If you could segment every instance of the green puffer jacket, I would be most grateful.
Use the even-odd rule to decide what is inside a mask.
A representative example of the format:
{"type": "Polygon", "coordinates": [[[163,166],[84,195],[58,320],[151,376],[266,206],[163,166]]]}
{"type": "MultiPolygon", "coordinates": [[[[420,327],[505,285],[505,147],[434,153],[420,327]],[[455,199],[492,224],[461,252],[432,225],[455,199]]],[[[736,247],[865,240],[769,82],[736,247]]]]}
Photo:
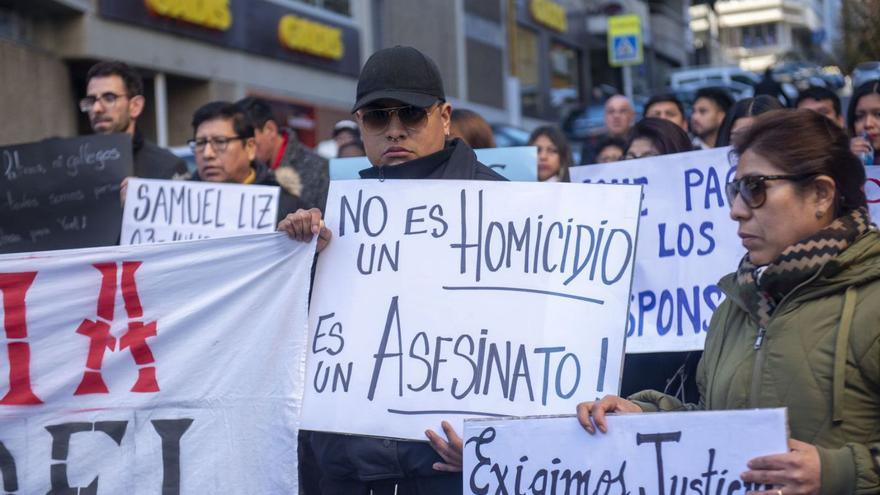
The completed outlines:
{"type": "Polygon", "coordinates": [[[788,293],[778,306],[767,327],[763,342],[758,343],[758,326],[748,315],[734,281],[734,274],[724,277],[719,284],[727,298],[713,314],[697,376],[701,399],[700,404],[684,404],[672,397],[655,391],[643,391],[629,397],[645,411],[716,410],[787,407],[791,438],[817,445],[821,456],[821,494],[880,494],[880,334],[880,234],[874,229],[863,235],[839,256],[837,266],[827,265],[810,279],[788,293]]]}

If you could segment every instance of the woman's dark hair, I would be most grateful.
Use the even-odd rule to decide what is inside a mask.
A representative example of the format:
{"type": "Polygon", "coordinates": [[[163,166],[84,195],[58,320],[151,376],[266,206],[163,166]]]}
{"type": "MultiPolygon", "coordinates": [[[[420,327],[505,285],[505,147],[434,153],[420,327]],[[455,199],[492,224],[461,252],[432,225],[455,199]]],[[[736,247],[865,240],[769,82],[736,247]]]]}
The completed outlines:
{"type": "Polygon", "coordinates": [[[748,117],[754,117],[767,112],[784,108],[778,100],[773,97],[766,95],[760,95],[753,98],[747,98],[737,101],[731,109],[727,112],[723,121],[719,129],[718,136],[716,140],[716,147],[723,147],[731,144],[731,136],[734,124],[738,119],[748,117]]]}
{"type": "Polygon", "coordinates": [[[855,89],[851,97],[848,108],[847,117],[847,129],[850,136],[855,137],[855,119],[856,107],[860,99],[865,96],[871,94],[880,94],[880,79],[875,79],[862,84],[855,89]]]}
{"type": "Polygon", "coordinates": [[[557,174],[561,182],[570,182],[569,169],[573,162],[572,154],[570,145],[567,139],[563,133],[558,127],[549,125],[539,127],[533,130],[528,139],[528,144],[533,145],[537,138],[541,136],[547,137],[557,149],[560,159],[560,168],[557,174]]]}
{"type": "MultiPolygon", "coordinates": [[[[834,180],[836,188],[835,209],[836,217],[867,205],[865,193],[863,189],[866,178],[865,170],[861,162],[850,150],[848,137],[833,121],[811,110],[778,110],[765,113],[755,119],[753,124],[734,138],[732,153],[736,159],[749,150],[765,159],[788,174],[819,174],[829,176],[834,180]]],[[[808,187],[811,181],[795,182],[801,187],[808,187]]]]}
{"type": "Polygon", "coordinates": [[[613,136],[606,136],[599,141],[595,149],[596,150],[595,154],[597,157],[603,152],[605,148],[612,146],[618,147],[622,150],[626,149],[627,145],[626,141],[622,138],[613,136]]]}
{"type": "Polygon", "coordinates": [[[691,151],[693,150],[693,146],[686,132],[677,125],[665,119],[647,117],[637,122],[627,133],[626,142],[624,149],[624,155],[628,152],[632,144],[636,139],[643,138],[650,140],[659,153],[663,155],[691,151]]]}
{"type": "Polygon", "coordinates": [[[451,116],[451,136],[462,138],[472,149],[491,148],[496,147],[493,131],[484,118],[474,111],[463,109],[453,109],[451,116]]]}

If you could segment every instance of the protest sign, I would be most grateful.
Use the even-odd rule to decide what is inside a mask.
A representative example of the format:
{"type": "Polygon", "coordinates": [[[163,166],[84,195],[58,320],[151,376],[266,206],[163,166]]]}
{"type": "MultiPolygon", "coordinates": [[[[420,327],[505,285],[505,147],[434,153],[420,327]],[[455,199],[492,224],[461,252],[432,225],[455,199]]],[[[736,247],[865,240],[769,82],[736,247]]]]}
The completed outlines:
{"type": "Polygon", "coordinates": [[[477,181],[385,181],[340,181],[331,183],[325,223],[335,236],[319,257],[310,310],[310,340],[303,428],[424,440],[425,428],[438,428],[442,419],[453,421],[459,429],[463,417],[572,412],[578,401],[619,390],[623,340],[636,239],[641,188],[637,186],[514,183],[477,181]]]}
{"type": "Polygon", "coordinates": [[[8,253],[114,245],[118,242],[122,210],[119,199],[119,187],[124,178],[132,174],[132,149],[130,136],[123,134],[89,136],[70,139],[52,139],[0,148],[0,219],[0,253],[8,253]]]}
{"type": "Polygon", "coordinates": [[[865,192],[872,222],[877,223],[880,218],[880,166],[867,166],[865,167],[867,179],[865,186],[865,192]]]}
{"type": "Polygon", "coordinates": [[[307,299],[314,244],[296,243],[280,233],[200,241],[0,256],[0,293],[4,341],[0,353],[0,461],[4,493],[126,493],[297,493],[297,425],[304,374],[307,299]]]}
{"type": "Polygon", "coordinates": [[[788,452],[785,408],[757,410],[629,414],[607,416],[608,432],[591,435],[582,428],[574,416],[557,417],[497,419],[470,419],[465,421],[463,485],[465,493],[495,493],[556,495],[617,494],[739,494],[772,487],[742,482],[738,476],[747,469],[747,461],[759,456],[788,452]]]}
{"type": "Polygon", "coordinates": [[[280,187],[276,186],[248,185],[190,181],[175,181],[131,178],[128,183],[127,197],[124,209],[120,245],[199,239],[254,233],[270,233],[275,231],[280,187]]]}
{"type": "Polygon", "coordinates": [[[627,331],[626,353],[637,353],[701,350],[712,314],[724,297],[717,284],[721,277],[735,270],[745,251],[737,234],[737,225],[730,217],[724,187],[736,171],[728,162],[729,147],[709,150],[660,156],[610,164],[575,167],[570,169],[572,182],[605,183],[631,183],[644,185],[642,224],[627,331]]]}
{"type": "MultiPolygon", "coordinates": [[[[533,146],[523,146],[519,147],[493,148],[478,149],[474,150],[478,160],[499,174],[511,181],[526,182],[532,182],[537,181],[537,148],[533,146]]],[[[360,179],[359,170],[369,169],[372,165],[366,157],[352,157],[330,159],[329,170],[331,180],[360,179]]]]}

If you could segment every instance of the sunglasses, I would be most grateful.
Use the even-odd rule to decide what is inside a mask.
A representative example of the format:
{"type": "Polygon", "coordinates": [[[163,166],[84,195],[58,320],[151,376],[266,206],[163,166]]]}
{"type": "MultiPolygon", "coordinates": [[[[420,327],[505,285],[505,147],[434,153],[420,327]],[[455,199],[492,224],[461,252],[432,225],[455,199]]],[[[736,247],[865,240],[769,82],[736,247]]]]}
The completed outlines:
{"type": "Polygon", "coordinates": [[[797,182],[812,178],[818,175],[817,173],[807,173],[805,174],[777,175],[766,175],[746,176],[727,183],[725,189],[729,206],[732,206],[738,194],[740,195],[747,206],[753,209],[761,207],[766,200],[766,181],[775,180],[785,180],[797,182]]]}
{"type": "Polygon", "coordinates": [[[388,128],[395,113],[402,124],[401,125],[411,132],[419,130],[426,125],[428,117],[435,107],[433,104],[426,108],[410,105],[364,110],[359,111],[357,115],[364,131],[369,133],[376,134],[383,132],[388,128]]]}

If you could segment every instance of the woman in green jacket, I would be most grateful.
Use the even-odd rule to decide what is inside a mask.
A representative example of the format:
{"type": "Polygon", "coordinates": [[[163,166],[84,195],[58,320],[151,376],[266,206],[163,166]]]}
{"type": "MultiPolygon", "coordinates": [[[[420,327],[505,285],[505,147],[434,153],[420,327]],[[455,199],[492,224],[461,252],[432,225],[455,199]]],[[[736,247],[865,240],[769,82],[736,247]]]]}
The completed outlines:
{"type": "Polygon", "coordinates": [[[788,407],[790,452],[753,459],[741,479],[776,487],[759,494],[880,494],[880,287],[880,235],[870,223],[864,190],[865,170],[850,150],[846,135],[829,120],[810,111],[779,110],[757,117],[753,125],[735,138],[733,154],[738,160],[735,180],[726,186],[732,218],[739,224],[738,232],[747,251],[736,272],[724,277],[719,284],[727,297],[713,315],[697,377],[701,398],[698,404],[686,404],[656,391],[642,391],[626,399],[609,395],[598,401],[578,404],[578,417],[588,432],[607,431],[605,413],[788,407]]]}

